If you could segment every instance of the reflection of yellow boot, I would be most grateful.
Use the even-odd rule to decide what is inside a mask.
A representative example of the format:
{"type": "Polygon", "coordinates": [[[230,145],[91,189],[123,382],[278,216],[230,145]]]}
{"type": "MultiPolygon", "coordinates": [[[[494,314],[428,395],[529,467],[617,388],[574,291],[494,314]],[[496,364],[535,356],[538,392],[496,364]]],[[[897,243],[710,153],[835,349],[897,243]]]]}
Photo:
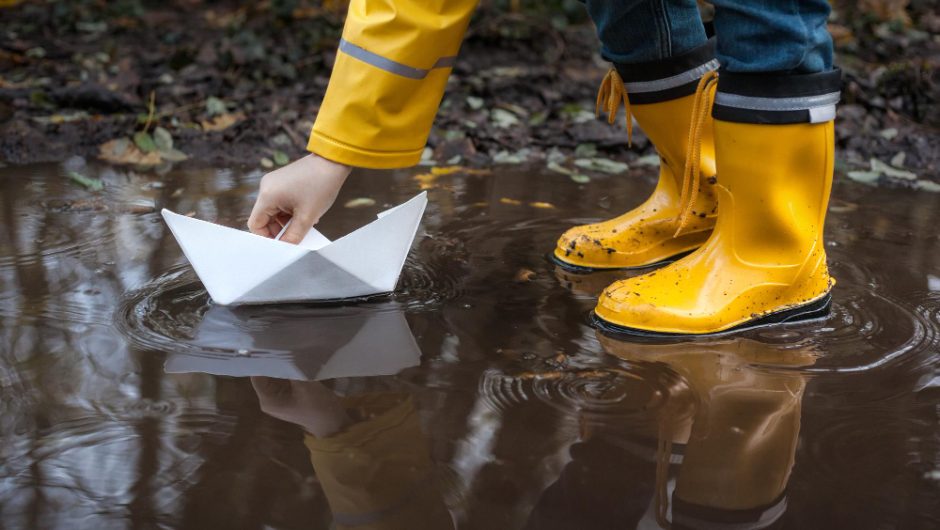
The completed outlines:
{"type": "MultiPolygon", "coordinates": [[[[706,334],[759,325],[817,318],[828,314],[831,285],[823,239],[823,225],[832,181],[834,144],[832,116],[835,110],[771,112],[767,115],[738,108],[718,110],[724,100],[747,105],[791,105],[795,102],[819,103],[821,95],[777,99],[723,94],[724,73],[716,99],[714,131],[719,182],[717,187],[721,206],[715,231],[704,246],[689,256],[656,272],[615,282],[602,293],[595,311],[600,328],[630,334],[706,334]],[[729,111],[731,117],[753,117],[755,122],[784,115],[779,123],[763,124],[721,120],[729,111]]],[[[706,112],[713,85],[704,82],[698,91],[706,112]]],[[[831,87],[833,75],[815,82],[825,90],[831,87]]],[[[822,96],[838,98],[838,72],[834,72],[836,91],[822,96]]]]}
{"type": "MultiPolygon", "coordinates": [[[[672,528],[767,528],[782,516],[786,507],[785,489],[794,463],[794,455],[799,432],[801,400],[807,376],[794,368],[812,365],[818,353],[814,349],[790,344],[766,344],[745,339],[651,343],[617,341],[598,333],[599,342],[608,353],[635,363],[652,362],[667,366],[688,383],[687,388],[695,397],[696,408],[686,440],[672,501],[672,528]]],[[[658,477],[656,506],[660,521],[665,523],[668,501],[666,484],[667,476],[664,471],[658,477]]]]}
{"type": "Polygon", "coordinates": [[[638,207],[616,218],[604,222],[571,228],[559,238],[553,257],[560,266],[575,270],[635,268],[659,264],[694,250],[706,240],[714,225],[717,206],[713,188],[715,170],[710,117],[705,122],[701,137],[700,170],[703,177],[697,188],[683,187],[683,173],[689,153],[689,133],[695,98],[691,92],[700,76],[717,64],[711,61],[711,43],[682,57],[671,59],[655,66],[641,65],[617,66],[624,74],[624,83],[613,68],[601,88],[598,100],[610,116],[614,115],[621,99],[626,105],[628,123],[632,114],[656,148],[661,160],[658,184],[650,197],[638,207]],[[689,200],[694,201],[694,211],[681,232],[677,231],[682,205],[689,200]],[[636,73],[644,70],[666,78],[634,82],[636,73]],[[672,78],[679,78],[685,85],[673,86],[672,78]]]}

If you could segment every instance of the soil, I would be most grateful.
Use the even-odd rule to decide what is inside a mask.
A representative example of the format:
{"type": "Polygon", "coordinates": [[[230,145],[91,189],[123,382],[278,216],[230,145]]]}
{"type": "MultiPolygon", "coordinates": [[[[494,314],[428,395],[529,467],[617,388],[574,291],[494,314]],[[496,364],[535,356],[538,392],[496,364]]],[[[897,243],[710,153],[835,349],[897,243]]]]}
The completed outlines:
{"type": "MultiPolygon", "coordinates": [[[[76,156],[164,169],[173,164],[272,167],[304,154],[306,138],[327,85],[345,10],[342,2],[324,2],[325,7],[287,0],[255,3],[182,0],[161,3],[85,1],[68,2],[24,2],[2,9],[3,22],[0,28],[0,161],[9,164],[60,161],[76,156]],[[163,156],[153,155],[154,139],[163,156]]],[[[596,37],[579,4],[511,10],[489,3],[481,8],[471,25],[430,139],[425,163],[479,165],[563,162],[579,157],[630,162],[654,152],[641,133],[627,149],[625,129],[592,118],[595,90],[607,67],[599,57],[596,37]]],[[[837,43],[837,60],[846,80],[837,130],[838,167],[866,182],[902,186],[940,178],[940,18],[930,1],[838,1],[830,27],[837,43]]]]}

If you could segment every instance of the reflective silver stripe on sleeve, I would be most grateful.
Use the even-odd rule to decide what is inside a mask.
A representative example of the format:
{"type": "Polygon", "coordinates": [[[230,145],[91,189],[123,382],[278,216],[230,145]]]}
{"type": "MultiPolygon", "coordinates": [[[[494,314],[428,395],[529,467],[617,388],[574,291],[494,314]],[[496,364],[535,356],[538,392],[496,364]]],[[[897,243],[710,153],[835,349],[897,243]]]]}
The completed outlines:
{"type": "MultiPolygon", "coordinates": [[[[418,80],[423,79],[427,76],[431,69],[414,68],[381,56],[349,42],[344,39],[340,39],[339,50],[346,54],[370,65],[385,71],[408,78],[418,80]]],[[[457,56],[447,56],[437,60],[432,69],[453,67],[457,56]]]]}
{"type": "Polygon", "coordinates": [[[670,77],[651,81],[633,82],[623,83],[628,93],[635,93],[658,92],[682,86],[700,79],[705,73],[719,69],[719,63],[717,59],[712,59],[702,65],[670,77]]]}
{"type": "Polygon", "coordinates": [[[722,106],[761,111],[775,111],[779,112],[788,111],[807,110],[819,107],[833,106],[840,101],[841,92],[833,92],[819,95],[798,97],[774,98],[747,96],[722,92],[718,90],[715,99],[715,103],[722,106]]]}

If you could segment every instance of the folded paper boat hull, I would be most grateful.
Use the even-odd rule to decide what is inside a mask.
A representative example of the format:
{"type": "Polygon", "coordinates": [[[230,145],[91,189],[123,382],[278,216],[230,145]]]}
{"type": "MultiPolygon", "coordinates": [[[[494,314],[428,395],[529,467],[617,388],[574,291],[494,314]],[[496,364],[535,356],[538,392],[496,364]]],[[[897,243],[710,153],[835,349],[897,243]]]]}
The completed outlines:
{"type": "Polygon", "coordinates": [[[390,292],[394,290],[427,204],[426,191],[401,205],[381,213],[375,221],[331,243],[315,232],[315,244],[295,245],[180,215],[165,209],[161,212],[166,222],[198,276],[215,302],[224,305],[261,304],[354,298],[390,292]]]}

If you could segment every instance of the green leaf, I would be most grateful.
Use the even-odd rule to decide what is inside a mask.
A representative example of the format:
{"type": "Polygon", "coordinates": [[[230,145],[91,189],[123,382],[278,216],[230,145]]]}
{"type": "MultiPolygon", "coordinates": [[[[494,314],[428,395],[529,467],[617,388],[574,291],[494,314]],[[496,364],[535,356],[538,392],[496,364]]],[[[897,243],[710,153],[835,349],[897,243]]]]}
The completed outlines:
{"type": "Polygon", "coordinates": [[[104,185],[100,179],[92,178],[87,177],[75,171],[68,171],[67,176],[73,181],[91,191],[99,191],[103,189],[104,185]]]}
{"type": "Polygon", "coordinates": [[[289,156],[284,152],[276,149],[273,153],[273,159],[274,163],[280,166],[287,165],[290,161],[289,156]]]}
{"type": "Polygon", "coordinates": [[[603,158],[579,158],[574,161],[574,164],[578,167],[589,170],[603,172],[613,174],[619,174],[624,172],[629,168],[627,164],[603,158]]]}
{"type": "Polygon", "coordinates": [[[572,174],[570,176],[571,180],[579,184],[585,184],[591,181],[589,176],[582,174],[572,174]]]}
{"type": "Polygon", "coordinates": [[[158,151],[165,152],[173,149],[173,139],[171,133],[162,127],[156,127],[153,132],[153,140],[158,151]]]}
{"type": "Polygon", "coordinates": [[[154,141],[153,137],[148,133],[143,131],[138,131],[133,137],[134,142],[141,151],[148,153],[157,150],[157,146],[154,141]]]}

